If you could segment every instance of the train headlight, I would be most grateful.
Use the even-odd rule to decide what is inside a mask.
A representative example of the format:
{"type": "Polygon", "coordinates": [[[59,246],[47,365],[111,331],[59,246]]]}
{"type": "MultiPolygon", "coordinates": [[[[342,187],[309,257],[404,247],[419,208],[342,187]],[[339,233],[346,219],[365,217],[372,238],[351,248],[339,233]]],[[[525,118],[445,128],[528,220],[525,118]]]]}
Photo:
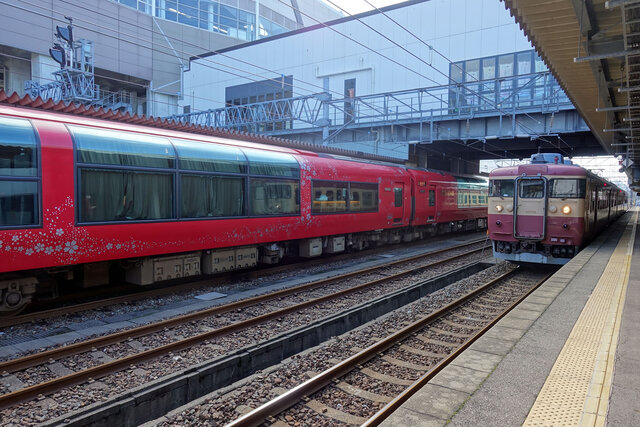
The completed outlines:
{"type": "Polygon", "coordinates": [[[506,206],[508,207],[506,208],[508,212],[512,212],[513,210],[513,206],[514,205],[510,204],[506,206]]]}
{"type": "Polygon", "coordinates": [[[497,212],[502,212],[503,210],[503,206],[501,205],[496,205],[495,208],[497,212]]]}
{"type": "Polygon", "coordinates": [[[571,213],[571,207],[567,205],[566,205],[562,207],[562,213],[566,215],[567,215],[571,213]]]}
{"type": "Polygon", "coordinates": [[[549,210],[552,214],[553,213],[557,212],[557,207],[555,205],[551,205],[549,208],[549,210]]]}

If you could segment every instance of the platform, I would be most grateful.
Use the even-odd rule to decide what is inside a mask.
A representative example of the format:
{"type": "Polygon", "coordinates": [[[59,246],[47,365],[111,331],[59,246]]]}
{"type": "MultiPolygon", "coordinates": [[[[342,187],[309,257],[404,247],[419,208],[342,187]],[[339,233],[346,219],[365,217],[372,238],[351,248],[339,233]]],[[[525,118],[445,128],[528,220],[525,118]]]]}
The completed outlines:
{"type": "Polygon", "coordinates": [[[410,399],[382,424],[386,426],[470,426],[569,425],[592,426],[638,426],[640,421],[640,335],[637,331],[640,320],[640,240],[638,224],[639,210],[633,210],[624,215],[524,301],[410,399]]]}

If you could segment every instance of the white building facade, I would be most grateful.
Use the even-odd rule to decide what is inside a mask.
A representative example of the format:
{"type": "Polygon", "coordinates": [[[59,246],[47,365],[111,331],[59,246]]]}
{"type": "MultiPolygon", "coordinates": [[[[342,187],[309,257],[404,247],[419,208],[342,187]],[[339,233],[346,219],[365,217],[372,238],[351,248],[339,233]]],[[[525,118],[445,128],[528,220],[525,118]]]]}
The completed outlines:
{"type": "Polygon", "coordinates": [[[192,60],[184,76],[184,98],[180,104],[196,111],[219,108],[230,101],[229,89],[253,83],[283,79],[293,82],[287,95],[296,96],[322,92],[327,78],[331,97],[360,96],[449,84],[450,79],[469,78],[483,79],[532,72],[545,66],[534,53],[531,45],[501,2],[493,0],[415,0],[382,9],[383,13],[373,11],[286,34],[233,47],[192,60]],[[455,66],[451,72],[451,62],[460,64],[477,58],[485,58],[465,65],[464,73],[455,66]],[[512,54],[522,52],[520,57],[512,54]]]}

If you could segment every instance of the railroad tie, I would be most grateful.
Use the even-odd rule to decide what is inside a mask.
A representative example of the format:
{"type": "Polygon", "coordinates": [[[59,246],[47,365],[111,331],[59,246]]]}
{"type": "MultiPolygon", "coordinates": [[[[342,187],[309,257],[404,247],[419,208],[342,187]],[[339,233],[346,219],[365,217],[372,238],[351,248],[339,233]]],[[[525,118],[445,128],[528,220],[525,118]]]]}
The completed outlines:
{"type": "Polygon", "coordinates": [[[361,368],[360,372],[374,379],[389,383],[403,386],[407,386],[412,385],[414,381],[410,380],[406,380],[381,373],[375,371],[369,368],[361,368]]]}
{"type": "Polygon", "coordinates": [[[383,403],[387,403],[393,399],[391,397],[378,394],[367,391],[346,382],[340,381],[335,387],[352,395],[370,400],[374,402],[383,403]]]}
{"type": "Polygon", "coordinates": [[[363,417],[356,416],[328,406],[323,403],[313,399],[305,403],[306,406],[318,413],[344,423],[354,425],[361,425],[367,421],[367,418],[363,417]]]}

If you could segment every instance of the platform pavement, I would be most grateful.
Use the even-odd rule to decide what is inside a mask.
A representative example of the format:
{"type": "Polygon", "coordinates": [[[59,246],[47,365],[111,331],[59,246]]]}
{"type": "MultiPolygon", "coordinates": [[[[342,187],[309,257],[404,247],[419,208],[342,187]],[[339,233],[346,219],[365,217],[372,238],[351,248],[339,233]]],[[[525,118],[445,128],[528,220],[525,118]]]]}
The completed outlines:
{"type": "MultiPolygon", "coordinates": [[[[118,314],[98,320],[81,320],[50,332],[43,336],[14,339],[10,335],[10,328],[0,329],[0,359],[11,358],[23,353],[108,333],[114,332],[118,330],[132,328],[171,317],[177,316],[191,312],[229,303],[285,288],[291,287],[337,275],[352,270],[357,263],[358,268],[366,268],[388,262],[392,258],[402,259],[418,254],[426,249],[431,250],[443,249],[452,243],[462,244],[486,235],[482,232],[476,233],[460,234],[449,236],[442,236],[436,240],[426,240],[423,244],[413,247],[402,247],[394,249],[387,255],[381,255],[377,254],[365,256],[365,260],[356,260],[341,267],[333,270],[263,283],[261,286],[246,290],[233,292],[221,298],[210,300],[201,300],[194,297],[174,302],[166,305],[134,312],[118,314]]],[[[491,255],[490,246],[487,246],[487,256],[491,255]]]]}
{"type": "MultiPolygon", "coordinates": [[[[471,425],[494,426],[519,426],[524,423],[583,309],[610,260],[628,223],[636,218],[635,212],[629,212],[562,268],[548,281],[447,367],[389,418],[383,422],[383,426],[467,426],[471,425]]],[[[640,425],[638,422],[626,423],[638,419],[638,370],[634,360],[638,355],[638,334],[633,334],[633,322],[638,325],[638,310],[626,309],[617,360],[631,355],[626,363],[616,365],[616,370],[624,370],[627,375],[614,375],[609,425],[640,425]]],[[[638,305],[638,293],[627,302],[638,305]]],[[[632,272],[639,279],[637,266],[632,272]]],[[[554,425],[551,420],[543,425],[554,425]]],[[[638,282],[629,283],[638,287],[638,282]]]]}

